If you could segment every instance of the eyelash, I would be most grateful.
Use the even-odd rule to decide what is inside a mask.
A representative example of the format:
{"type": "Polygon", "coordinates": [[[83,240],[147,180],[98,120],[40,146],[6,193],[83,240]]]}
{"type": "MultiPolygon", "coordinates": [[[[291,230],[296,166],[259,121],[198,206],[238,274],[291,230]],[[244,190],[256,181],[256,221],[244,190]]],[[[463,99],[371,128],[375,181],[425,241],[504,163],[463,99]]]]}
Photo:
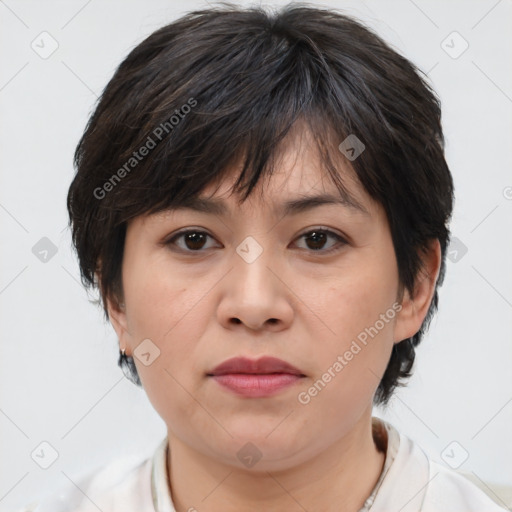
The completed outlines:
{"type": "MultiPolygon", "coordinates": [[[[322,233],[335,238],[339,243],[329,249],[325,250],[320,249],[316,250],[310,249],[309,251],[315,254],[316,253],[325,255],[340,251],[348,242],[343,237],[328,229],[322,228],[315,228],[301,234],[298,238],[301,238],[314,233],[322,233]]],[[[208,233],[199,229],[186,229],[188,230],[181,231],[175,234],[169,239],[163,242],[163,245],[168,246],[175,245],[176,240],[183,236],[191,233],[205,235],[211,238],[214,238],[208,233]]],[[[206,252],[203,250],[192,250],[179,248],[177,249],[171,249],[186,253],[197,253],[206,252]]],[[[308,250],[307,248],[302,250],[308,250]]]]}

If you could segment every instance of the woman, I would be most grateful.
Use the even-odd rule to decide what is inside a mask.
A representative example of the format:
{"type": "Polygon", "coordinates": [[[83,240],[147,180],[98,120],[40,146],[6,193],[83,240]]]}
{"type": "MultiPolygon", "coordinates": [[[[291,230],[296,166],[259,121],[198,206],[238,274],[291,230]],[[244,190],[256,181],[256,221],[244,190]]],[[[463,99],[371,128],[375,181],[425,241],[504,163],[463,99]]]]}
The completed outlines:
{"type": "Polygon", "coordinates": [[[113,463],[30,510],[176,511],[285,510],[332,511],[504,511],[462,476],[430,460],[420,448],[389,423],[372,416],[373,405],[387,403],[398,385],[410,375],[416,350],[438,305],[438,288],[443,282],[453,200],[453,181],[445,160],[439,101],[413,65],[357,21],[333,11],[291,5],[274,14],[228,6],[191,13],[153,33],[126,57],[108,84],[78,146],[75,158],[77,172],[67,196],[70,223],[85,285],[100,288],[105,315],[119,336],[120,366],[135,383],[142,386],[168,430],[153,457],[136,464],[113,463]]]}

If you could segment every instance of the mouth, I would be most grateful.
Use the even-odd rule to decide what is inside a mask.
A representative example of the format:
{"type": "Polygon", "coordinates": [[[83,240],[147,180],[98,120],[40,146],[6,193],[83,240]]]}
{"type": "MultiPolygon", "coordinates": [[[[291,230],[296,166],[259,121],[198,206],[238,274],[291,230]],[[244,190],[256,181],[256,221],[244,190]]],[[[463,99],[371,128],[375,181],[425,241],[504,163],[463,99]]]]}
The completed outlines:
{"type": "Polygon", "coordinates": [[[206,375],[216,382],[224,389],[241,396],[256,398],[271,396],[297,383],[306,376],[302,371],[283,360],[271,357],[263,357],[256,360],[240,357],[236,357],[223,362],[206,375]]]}

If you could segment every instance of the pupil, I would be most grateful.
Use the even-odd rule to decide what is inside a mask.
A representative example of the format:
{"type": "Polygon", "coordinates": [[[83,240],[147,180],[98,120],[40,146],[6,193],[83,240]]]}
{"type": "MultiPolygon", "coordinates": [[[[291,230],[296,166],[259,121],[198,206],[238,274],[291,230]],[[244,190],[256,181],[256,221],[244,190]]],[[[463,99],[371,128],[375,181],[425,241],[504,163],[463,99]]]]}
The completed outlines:
{"type": "Polygon", "coordinates": [[[318,249],[322,247],[325,242],[325,240],[326,234],[321,232],[312,232],[312,234],[308,237],[311,241],[312,238],[314,241],[314,245],[313,249],[318,249]],[[315,241],[316,238],[316,243],[315,241]]]}
{"type": "MultiPolygon", "coordinates": [[[[187,246],[192,249],[197,249],[201,248],[202,244],[201,243],[200,238],[204,238],[204,235],[199,233],[193,233],[186,236],[187,246]]],[[[204,242],[204,240],[201,241],[204,242]]]]}

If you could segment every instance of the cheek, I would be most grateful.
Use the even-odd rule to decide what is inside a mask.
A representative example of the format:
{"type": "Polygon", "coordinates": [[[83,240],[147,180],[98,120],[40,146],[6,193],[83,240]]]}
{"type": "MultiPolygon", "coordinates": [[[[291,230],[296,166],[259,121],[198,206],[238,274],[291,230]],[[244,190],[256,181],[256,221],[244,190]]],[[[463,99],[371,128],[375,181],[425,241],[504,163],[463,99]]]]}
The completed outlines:
{"type": "Polygon", "coordinates": [[[199,305],[200,299],[205,292],[201,283],[196,281],[192,284],[185,274],[172,267],[164,257],[141,257],[128,262],[123,270],[125,291],[126,295],[129,299],[129,319],[131,331],[154,340],[156,344],[168,344],[168,338],[172,338],[174,332],[181,327],[183,323],[187,323],[188,313],[199,305]]]}
{"type": "MultiPolygon", "coordinates": [[[[138,272],[127,272],[125,291],[130,300],[127,318],[134,350],[143,339],[150,339],[156,348],[157,357],[147,366],[136,360],[137,367],[143,386],[152,405],[162,418],[169,424],[172,418],[189,416],[194,404],[185,390],[191,389],[190,381],[196,359],[198,347],[194,340],[199,340],[205,328],[204,324],[211,316],[204,310],[208,303],[201,300],[212,284],[196,282],[191,283],[179,273],[169,271],[169,265],[144,265],[138,272]]],[[[204,422],[204,418],[196,420],[204,422]]]]}
{"type": "Polygon", "coordinates": [[[358,268],[354,268],[337,279],[321,296],[323,314],[332,327],[337,338],[346,341],[355,337],[366,328],[374,325],[379,319],[381,314],[385,314],[393,306],[396,296],[396,280],[393,269],[384,269],[380,265],[369,262],[367,265],[363,264],[358,268]]]}
{"type": "Polygon", "coordinates": [[[178,322],[184,303],[185,288],[172,280],[172,276],[161,275],[158,279],[154,267],[151,271],[143,271],[138,274],[134,274],[125,282],[129,283],[125,287],[127,297],[130,297],[129,310],[129,324],[131,331],[137,335],[154,339],[155,343],[160,343],[167,332],[178,322]]]}
{"type": "Polygon", "coordinates": [[[322,390],[323,399],[339,402],[343,411],[350,404],[362,400],[364,404],[367,398],[373,394],[386,367],[393,345],[393,329],[396,315],[395,304],[397,281],[396,267],[392,258],[384,258],[382,252],[369,251],[350,267],[339,273],[336,282],[327,288],[321,298],[322,310],[321,315],[332,332],[329,337],[333,342],[323,344],[323,351],[315,350],[314,359],[318,360],[316,377],[321,388],[327,380],[326,392],[322,390]],[[331,374],[325,374],[330,370],[331,374]]]}
{"type": "Polygon", "coordinates": [[[212,317],[211,303],[206,296],[219,277],[202,275],[197,272],[191,273],[172,267],[166,257],[159,257],[126,267],[125,292],[129,300],[127,321],[131,334],[133,349],[143,340],[149,338],[159,350],[159,356],[150,367],[141,367],[139,374],[148,382],[153,381],[162,388],[162,382],[167,382],[171,388],[175,387],[169,373],[185,386],[189,382],[194,363],[200,359],[198,353],[200,349],[199,343],[212,317]]]}
{"type": "Polygon", "coordinates": [[[300,408],[307,417],[322,417],[325,429],[332,436],[331,441],[342,433],[343,427],[355,424],[364,412],[369,407],[387,365],[393,345],[393,327],[395,311],[388,305],[388,301],[375,299],[375,295],[369,297],[363,293],[350,296],[350,300],[345,296],[340,296],[339,291],[330,293],[332,304],[337,303],[338,314],[330,317],[335,320],[333,343],[317,345],[310,359],[315,362],[315,371],[297,398],[300,408]],[[380,319],[383,313],[385,320],[380,319]]]}

